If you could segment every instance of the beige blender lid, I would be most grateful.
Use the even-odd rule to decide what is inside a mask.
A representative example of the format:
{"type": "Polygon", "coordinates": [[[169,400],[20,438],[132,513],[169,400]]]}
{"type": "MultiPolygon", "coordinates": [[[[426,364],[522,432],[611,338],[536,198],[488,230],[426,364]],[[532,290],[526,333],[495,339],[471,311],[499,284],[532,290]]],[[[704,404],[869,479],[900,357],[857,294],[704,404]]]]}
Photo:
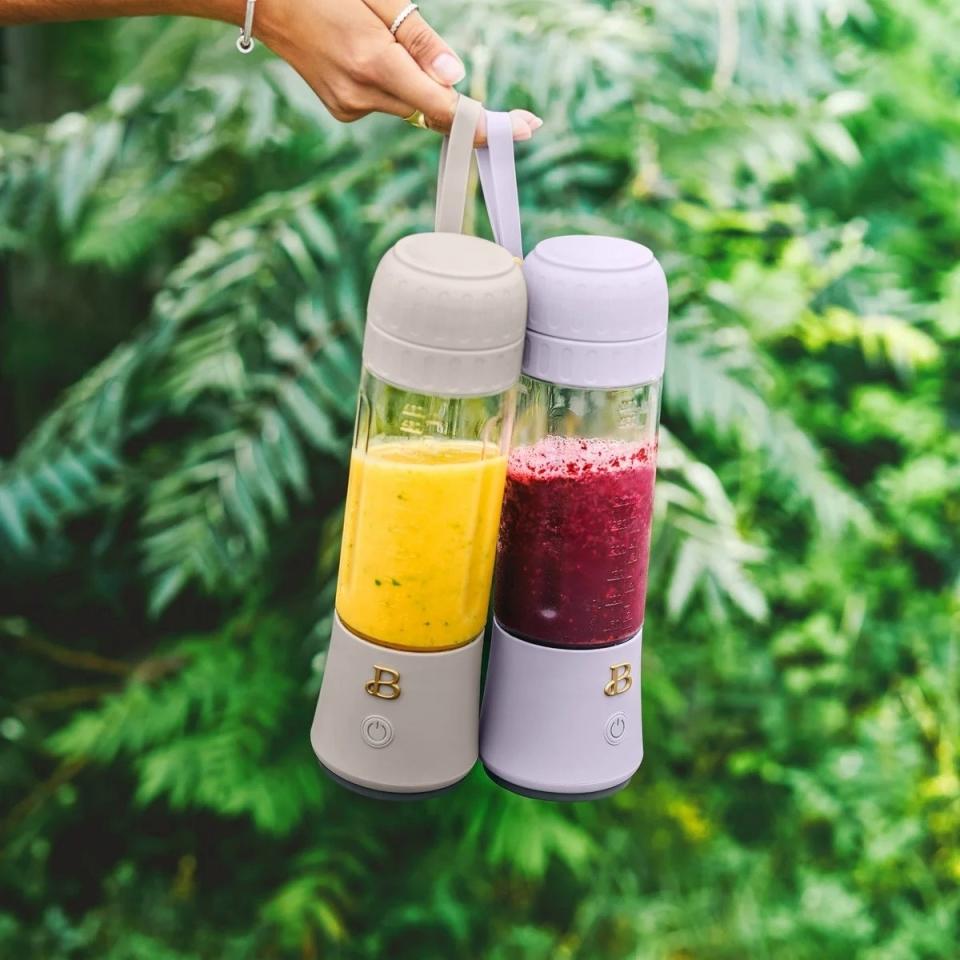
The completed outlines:
{"type": "MultiPolygon", "coordinates": [[[[376,270],[369,295],[363,357],[365,366],[376,376],[399,387],[425,393],[454,396],[475,396],[499,393],[513,385],[518,378],[522,358],[527,306],[526,289],[521,269],[509,251],[489,241],[461,233],[475,133],[482,106],[461,95],[448,143],[443,146],[438,194],[436,232],[405,236],[386,253],[376,270]]],[[[499,126],[490,128],[490,136],[510,136],[509,144],[498,144],[498,148],[513,150],[512,133],[499,126]]]]}

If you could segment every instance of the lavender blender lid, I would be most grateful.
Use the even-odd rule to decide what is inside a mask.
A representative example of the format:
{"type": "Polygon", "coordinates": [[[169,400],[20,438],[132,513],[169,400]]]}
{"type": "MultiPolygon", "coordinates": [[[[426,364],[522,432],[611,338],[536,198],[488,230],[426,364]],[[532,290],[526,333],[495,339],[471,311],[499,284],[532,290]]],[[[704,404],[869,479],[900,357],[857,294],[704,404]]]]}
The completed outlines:
{"type": "Polygon", "coordinates": [[[523,265],[528,297],[527,334],[522,371],[532,377],[570,386],[604,388],[629,387],[661,378],[664,369],[668,307],[667,283],[662,268],[648,247],[625,239],[596,236],[562,236],[544,240],[529,254],[523,265]]]}

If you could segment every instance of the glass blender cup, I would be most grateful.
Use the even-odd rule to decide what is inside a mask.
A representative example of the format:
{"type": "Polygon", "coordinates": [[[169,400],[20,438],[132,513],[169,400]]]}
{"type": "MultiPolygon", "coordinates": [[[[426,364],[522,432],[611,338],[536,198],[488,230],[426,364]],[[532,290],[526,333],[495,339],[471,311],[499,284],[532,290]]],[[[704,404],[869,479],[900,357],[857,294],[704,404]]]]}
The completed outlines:
{"type": "Polygon", "coordinates": [[[369,299],[355,434],[351,458],[332,636],[311,735],[314,750],[327,773],[353,790],[378,796],[417,795],[443,790],[465,777],[477,759],[481,655],[524,334],[526,298],[522,272],[513,257],[496,243],[458,234],[480,105],[463,97],[444,156],[438,210],[458,210],[453,223],[438,216],[438,232],[405,237],[386,253],[375,273],[369,299]],[[457,182],[459,202],[449,203],[448,189],[457,182]]]}
{"type": "Polygon", "coordinates": [[[481,722],[481,758],[492,777],[507,787],[534,796],[565,800],[603,796],[624,786],[642,762],[640,659],[655,478],[661,380],[664,367],[668,302],[665,275],[650,251],[637,243],[606,237],[557,237],[540,243],[524,263],[529,299],[527,341],[505,491],[495,573],[493,638],[481,722]]]}

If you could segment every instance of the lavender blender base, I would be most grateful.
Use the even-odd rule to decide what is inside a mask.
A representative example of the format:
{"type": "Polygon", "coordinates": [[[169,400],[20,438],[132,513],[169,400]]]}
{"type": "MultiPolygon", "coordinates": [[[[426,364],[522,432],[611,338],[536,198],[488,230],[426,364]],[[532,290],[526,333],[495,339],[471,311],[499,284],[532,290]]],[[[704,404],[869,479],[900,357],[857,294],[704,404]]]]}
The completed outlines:
{"type": "Polygon", "coordinates": [[[336,781],[367,796],[409,799],[441,792],[465,778],[477,760],[478,716],[482,635],[454,650],[431,652],[397,650],[371,643],[351,633],[335,614],[323,681],[311,730],[311,743],[321,765],[336,781]],[[390,699],[395,691],[391,683],[399,684],[400,695],[390,699]]]}
{"type": "Polygon", "coordinates": [[[593,649],[558,649],[531,643],[510,635],[494,619],[488,669],[480,725],[480,757],[495,782],[526,795],[544,799],[587,799],[607,795],[626,785],[643,760],[640,678],[642,631],[621,644],[593,649]],[[607,692],[623,688],[623,664],[630,664],[630,688],[609,696],[607,692]]]}
{"type": "Polygon", "coordinates": [[[601,799],[611,796],[629,785],[630,779],[607,789],[582,793],[563,793],[547,791],[541,791],[520,786],[502,779],[485,766],[485,772],[492,782],[503,788],[526,798],[560,803],[583,802],[601,799]]]}

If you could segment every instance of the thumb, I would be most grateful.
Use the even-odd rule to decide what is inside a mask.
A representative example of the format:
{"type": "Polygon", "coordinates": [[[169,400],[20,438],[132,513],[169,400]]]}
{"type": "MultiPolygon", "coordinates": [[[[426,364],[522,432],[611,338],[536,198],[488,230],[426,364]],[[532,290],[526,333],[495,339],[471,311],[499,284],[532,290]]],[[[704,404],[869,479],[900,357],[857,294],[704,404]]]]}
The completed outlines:
{"type": "MultiPolygon", "coordinates": [[[[422,70],[435,81],[445,86],[452,86],[464,78],[465,70],[461,60],[435,30],[429,25],[418,11],[414,10],[405,16],[394,34],[395,38],[406,50],[422,70]]],[[[396,18],[406,10],[407,6],[392,0],[364,0],[389,28],[394,23],[396,18]]]]}

